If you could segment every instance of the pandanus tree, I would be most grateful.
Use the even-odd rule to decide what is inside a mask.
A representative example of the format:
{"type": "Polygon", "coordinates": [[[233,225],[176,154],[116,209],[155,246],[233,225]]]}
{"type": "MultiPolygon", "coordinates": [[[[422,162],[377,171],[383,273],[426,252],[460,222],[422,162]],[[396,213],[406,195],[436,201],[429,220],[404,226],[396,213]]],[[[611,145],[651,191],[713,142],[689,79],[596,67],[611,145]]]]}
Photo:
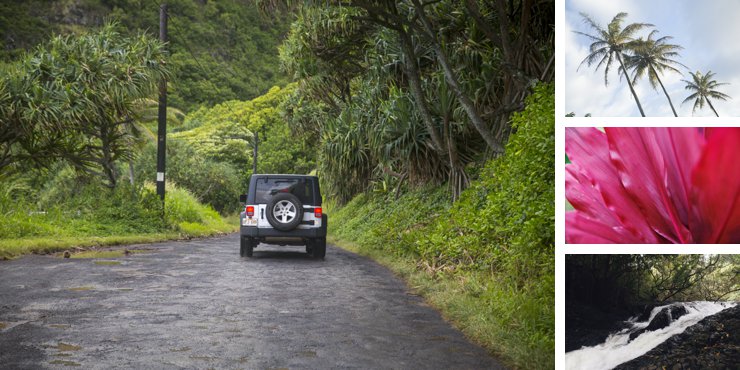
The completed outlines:
{"type": "Polygon", "coordinates": [[[713,79],[714,73],[710,71],[703,75],[699,70],[695,73],[690,72],[692,79],[691,81],[681,80],[687,83],[685,89],[694,92],[681,103],[684,103],[693,100],[694,102],[692,113],[696,111],[697,108],[702,109],[706,103],[718,118],[719,116],[710,99],[726,100],[731,98],[730,96],[719,91],[717,91],[717,87],[729,84],[727,83],[719,83],[713,79]]]}
{"type": "Polygon", "coordinates": [[[660,86],[668,101],[674,116],[678,116],[671,99],[660,77],[665,72],[671,72],[682,73],[675,67],[684,65],[672,58],[679,56],[678,50],[682,50],[681,46],[668,43],[673,37],[665,36],[654,40],[654,36],[658,34],[657,30],[651,31],[646,39],[641,38],[632,43],[632,47],[633,55],[626,55],[625,62],[627,68],[633,70],[632,84],[635,85],[639,78],[646,77],[654,89],[660,86]]]}
{"type": "Polygon", "coordinates": [[[164,44],[143,34],[135,37],[126,37],[117,32],[115,24],[107,24],[98,31],[78,36],[58,36],[29,54],[11,68],[7,81],[9,97],[0,91],[0,99],[9,99],[5,109],[0,110],[2,114],[0,128],[3,138],[0,150],[13,156],[3,156],[0,170],[13,161],[25,161],[44,166],[64,159],[81,172],[103,179],[106,186],[115,188],[119,176],[117,163],[132,159],[135,155],[133,149],[136,133],[132,131],[137,115],[137,102],[156,93],[158,81],[171,75],[164,65],[164,44]]]}
{"type": "MultiPolygon", "coordinates": [[[[608,85],[609,72],[615,59],[619,64],[620,72],[626,75],[627,68],[626,68],[624,52],[634,47],[637,42],[634,36],[639,31],[647,27],[652,27],[652,24],[644,23],[634,23],[621,27],[628,14],[624,12],[619,12],[605,28],[596,23],[590,16],[585,13],[580,13],[586,24],[596,33],[590,34],[578,31],[573,32],[584,36],[593,41],[589,49],[590,53],[580,64],[579,69],[585,62],[589,67],[596,63],[596,70],[604,66],[604,79],[605,85],[608,85]]],[[[627,77],[627,83],[637,105],[641,115],[645,117],[644,110],[634,89],[632,81],[627,77]]]]}

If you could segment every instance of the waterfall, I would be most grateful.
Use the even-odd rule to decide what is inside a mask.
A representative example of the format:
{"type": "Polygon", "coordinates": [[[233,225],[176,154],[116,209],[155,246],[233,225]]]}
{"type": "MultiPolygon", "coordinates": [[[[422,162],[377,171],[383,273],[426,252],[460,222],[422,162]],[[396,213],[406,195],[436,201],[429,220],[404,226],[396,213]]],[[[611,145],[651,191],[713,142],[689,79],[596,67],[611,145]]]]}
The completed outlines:
{"type": "Polygon", "coordinates": [[[724,302],[715,302],[697,301],[695,302],[675,303],[668,305],[656,307],[651,311],[650,316],[647,320],[638,322],[638,317],[633,317],[626,321],[627,327],[619,332],[609,335],[604,343],[591,347],[586,347],[566,353],[565,357],[566,369],[587,369],[591,370],[610,369],[643,355],[675,335],[682,333],[687,328],[699,322],[704,318],[715,314],[727,308],[733,307],[736,303],[724,302]],[[666,311],[671,324],[661,329],[640,331],[648,328],[651,322],[660,314],[666,315],[666,311]],[[680,308],[681,306],[686,309],[686,313],[676,318],[670,318],[671,308],[680,308]],[[631,333],[634,339],[630,340],[631,333]]]}

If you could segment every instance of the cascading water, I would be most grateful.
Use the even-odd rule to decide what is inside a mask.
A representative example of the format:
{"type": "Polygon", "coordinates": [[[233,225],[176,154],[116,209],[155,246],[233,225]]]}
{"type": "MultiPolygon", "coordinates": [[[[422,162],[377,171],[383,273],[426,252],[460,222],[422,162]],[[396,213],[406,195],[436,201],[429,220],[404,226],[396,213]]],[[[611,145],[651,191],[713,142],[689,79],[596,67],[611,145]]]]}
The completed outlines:
{"type": "MultiPolygon", "coordinates": [[[[587,369],[591,370],[610,369],[643,355],[673,336],[682,333],[687,328],[699,322],[704,318],[715,314],[725,309],[733,307],[736,303],[698,301],[694,302],[678,303],[657,307],[652,310],[647,321],[638,322],[638,317],[633,317],[626,322],[628,327],[616,333],[609,335],[604,343],[591,347],[585,347],[565,354],[566,369],[587,369]],[[687,312],[678,318],[673,318],[668,326],[655,330],[647,330],[651,322],[660,314],[665,315],[665,309],[683,306],[687,312]],[[630,340],[631,333],[634,339],[630,340]]],[[[670,319],[670,310],[668,315],[670,319]]]]}

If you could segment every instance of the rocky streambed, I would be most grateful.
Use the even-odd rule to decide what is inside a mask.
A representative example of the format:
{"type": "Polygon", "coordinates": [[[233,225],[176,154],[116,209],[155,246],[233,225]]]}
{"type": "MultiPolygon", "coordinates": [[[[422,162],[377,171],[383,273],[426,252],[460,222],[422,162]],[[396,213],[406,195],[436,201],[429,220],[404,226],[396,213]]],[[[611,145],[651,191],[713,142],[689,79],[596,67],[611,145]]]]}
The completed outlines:
{"type": "Polygon", "coordinates": [[[740,307],[734,303],[696,302],[682,302],[648,308],[641,313],[626,320],[608,323],[609,315],[600,321],[594,321],[594,327],[590,329],[581,322],[576,325],[566,326],[566,358],[566,369],[690,369],[701,368],[724,369],[736,369],[740,359],[740,307]],[[582,341],[577,339],[579,334],[583,337],[582,341]],[[609,330],[609,334],[605,334],[605,330],[609,330]],[[578,344],[582,345],[575,349],[578,344]]]}
{"type": "Polygon", "coordinates": [[[635,369],[657,370],[662,369],[738,369],[740,362],[740,305],[737,305],[705,318],[683,332],[672,337],[640,357],[617,366],[618,370],[635,369]]]}

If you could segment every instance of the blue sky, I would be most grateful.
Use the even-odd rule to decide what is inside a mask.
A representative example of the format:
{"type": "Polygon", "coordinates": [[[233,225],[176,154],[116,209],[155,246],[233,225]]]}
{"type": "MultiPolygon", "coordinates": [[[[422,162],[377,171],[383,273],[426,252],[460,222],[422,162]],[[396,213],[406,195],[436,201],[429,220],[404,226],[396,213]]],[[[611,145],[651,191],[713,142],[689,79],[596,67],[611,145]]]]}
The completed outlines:
{"type": "MultiPolygon", "coordinates": [[[[589,39],[572,31],[578,31],[593,34],[592,30],[585,24],[579,12],[585,12],[604,28],[618,12],[624,11],[629,14],[625,23],[652,23],[659,32],[658,37],[673,36],[671,42],[683,47],[677,60],[687,66],[689,70],[679,67],[683,74],[667,73],[661,77],[672,100],[679,116],[692,116],[693,102],[680,103],[690,94],[681,79],[692,80],[687,71],[704,73],[709,70],[715,73],[714,80],[730,84],[718,89],[734,98],[726,101],[712,101],[721,117],[740,116],[740,0],[726,0],[695,1],[689,0],[616,0],[612,1],[594,0],[566,0],[565,24],[565,112],[575,112],[578,117],[590,112],[595,117],[623,117],[640,115],[625,80],[617,75],[618,65],[615,61],[610,72],[608,87],[604,85],[604,71],[584,64],[579,68],[581,61],[588,55],[589,39]]],[[[673,116],[667,101],[660,88],[654,90],[647,80],[640,80],[635,87],[647,116],[673,116]]],[[[709,107],[695,111],[694,116],[714,116],[709,107]]],[[[646,37],[650,30],[646,30],[637,35],[646,37]]]]}

